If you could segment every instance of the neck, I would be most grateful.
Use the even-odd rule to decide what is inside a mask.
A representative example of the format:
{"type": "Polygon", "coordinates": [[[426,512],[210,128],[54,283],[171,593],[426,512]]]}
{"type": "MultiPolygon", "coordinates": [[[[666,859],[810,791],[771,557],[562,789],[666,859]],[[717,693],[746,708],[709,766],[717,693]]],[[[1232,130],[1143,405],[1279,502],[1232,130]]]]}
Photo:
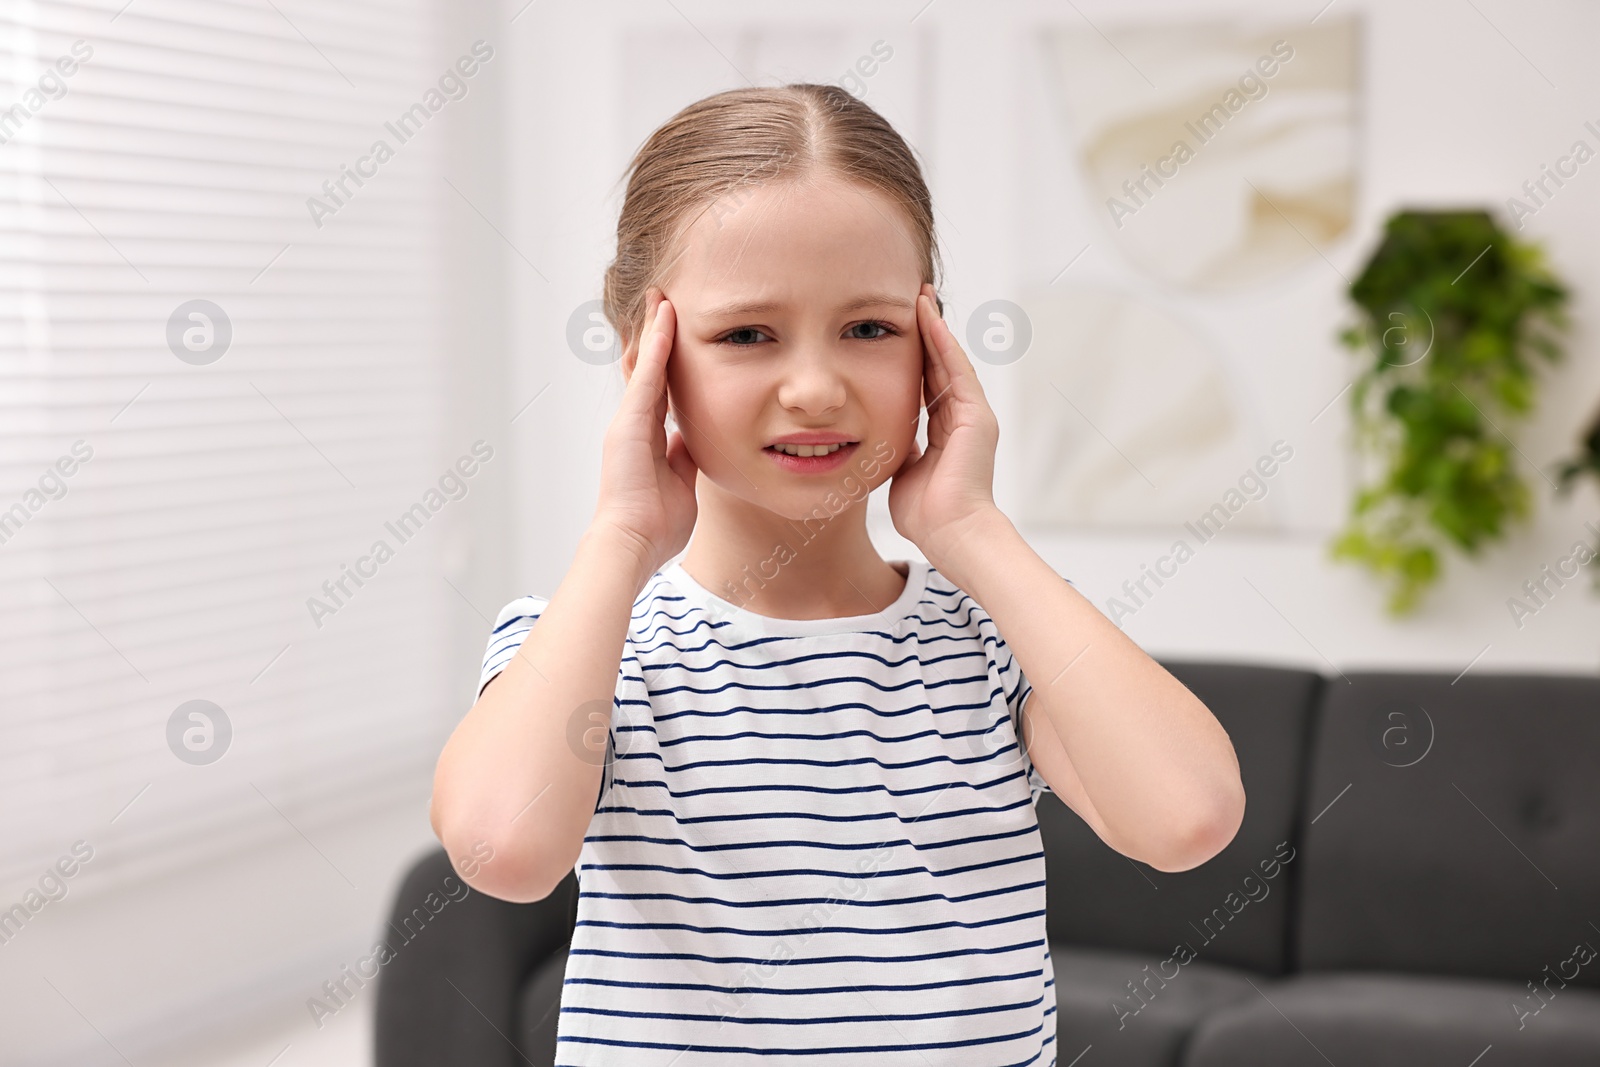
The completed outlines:
{"type": "Polygon", "coordinates": [[[834,618],[875,613],[890,605],[904,590],[905,578],[879,555],[866,531],[866,498],[849,499],[836,492],[827,497],[839,510],[820,504],[804,518],[790,519],[728,493],[704,477],[698,480],[698,514],[693,537],[680,564],[691,578],[718,596],[757,614],[786,619],[834,618]]]}

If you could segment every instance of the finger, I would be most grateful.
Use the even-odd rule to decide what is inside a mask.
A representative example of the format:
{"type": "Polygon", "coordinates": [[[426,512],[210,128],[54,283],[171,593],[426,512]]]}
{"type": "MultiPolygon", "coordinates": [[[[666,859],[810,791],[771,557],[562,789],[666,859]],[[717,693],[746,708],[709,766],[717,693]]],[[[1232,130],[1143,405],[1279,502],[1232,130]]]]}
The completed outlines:
{"type": "Polygon", "coordinates": [[[671,347],[670,338],[664,339],[663,323],[670,314],[670,305],[662,298],[654,302],[647,324],[642,332],[633,374],[629,384],[634,395],[630,401],[635,411],[651,411],[655,422],[664,423],[667,406],[665,371],[666,356],[671,347]]]}
{"type": "Polygon", "coordinates": [[[645,313],[639,330],[634,337],[631,349],[635,361],[641,355],[650,338],[654,334],[659,317],[660,307],[665,297],[657,287],[652,286],[647,289],[645,301],[645,313]]]}
{"type": "Polygon", "coordinates": [[[675,310],[670,302],[663,296],[657,303],[652,328],[652,339],[658,355],[657,364],[663,376],[662,386],[665,391],[665,368],[674,348],[675,330],[675,310]]]}
{"type": "Polygon", "coordinates": [[[675,332],[676,321],[674,305],[663,295],[658,298],[656,308],[655,329],[658,334],[667,338],[669,351],[675,332]]]}
{"type": "Polygon", "coordinates": [[[931,408],[945,397],[951,386],[952,376],[945,360],[938,331],[941,320],[934,322],[938,317],[931,300],[925,294],[918,297],[919,324],[923,343],[925,359],[925,406],[931,408]]]}
{"type": "Polygon", "coordinates": [[[939,340],[939,351],[946,366],[952,373],[952,378],[971,376],[970,380],[976,384],[975,369],[969,357],[955,335],[949,323],[940,316],[935,313],[933,325],[934,331],[939,340]]]}
{"type": "Polygon", "coordinates": [[[941,390],[947,390],[946,397],[965,403],[983,403],[981,386],[971,361],[959,343],[948,323],[936,315],[931,315],[927,330],[932,340],[928,344],[937,367],[936,377],[941,390]]]}
{"type": "Polygon", "coordinates": [[[657,376],[654,380],[660,389],[652,420],[665,431],[665,423],[671,413],[670,396],[670,385],[667,374],[668,366],[675,344],[675,309],[664,296],[658,301],[653,331],[653,343],[655,347],[655,365],[657,376]]]}

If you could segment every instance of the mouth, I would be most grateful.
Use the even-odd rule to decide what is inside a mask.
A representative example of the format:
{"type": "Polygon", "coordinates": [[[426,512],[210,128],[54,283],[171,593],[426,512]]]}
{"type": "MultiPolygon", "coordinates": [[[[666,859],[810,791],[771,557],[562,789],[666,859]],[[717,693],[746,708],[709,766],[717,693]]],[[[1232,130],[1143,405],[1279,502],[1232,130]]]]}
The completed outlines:
{"type": "Polygon", "coordinates": [[[770,445],[763,448],[763,452],[772,458],[779,468],[792,473],[805,474],[823,473],[841,467],[859,446],[859,442],[822,445],[770,445]]]}

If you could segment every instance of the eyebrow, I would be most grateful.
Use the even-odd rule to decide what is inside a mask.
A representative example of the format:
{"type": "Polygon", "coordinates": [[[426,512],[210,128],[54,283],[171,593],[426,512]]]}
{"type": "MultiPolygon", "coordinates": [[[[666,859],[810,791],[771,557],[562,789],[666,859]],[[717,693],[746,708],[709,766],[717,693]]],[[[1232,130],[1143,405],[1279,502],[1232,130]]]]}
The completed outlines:
{"type": "MultiPolygon", "coordinates": [[[[702,314],[709,318],[733,317],[766,313],[782,309],[784,305],[774,301],[744,301],[723,304],[706,309],[702,314]]],[[[901,297],[884,294],[867,294],[840,305],[836,310],[840,312],[849,312],[876,306],[891,306],[906,310],[914,310],[915,304],[901,297]]]]}

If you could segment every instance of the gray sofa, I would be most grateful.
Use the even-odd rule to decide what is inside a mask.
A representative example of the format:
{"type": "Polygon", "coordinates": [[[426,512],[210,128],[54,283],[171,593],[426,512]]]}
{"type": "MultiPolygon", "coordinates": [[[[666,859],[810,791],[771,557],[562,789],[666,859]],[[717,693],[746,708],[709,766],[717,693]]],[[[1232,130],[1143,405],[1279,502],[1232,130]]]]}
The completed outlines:
{"type": "MultiPolygon", "coordinates": [[[[1267,666],[1162,662],[1215,713],[1234,741],[1249,801],[1243,826],[1226,850],[1194,871],[1162,874],[1109,850],[1053,793],[1041,796],[1037,812],[1048,863],[1047,923],[1055,968],[1059,1067],[1148,1067],[1409,1067],[1413,1065],[1587,1067],[1600,1061],[1600,884],[1600,677],[1567,675],[1362,672],[1333,676],[1267,666]]],[[[533,904],[513,905],[475,893],[442,910],[379,972],[375,1043],[377,1067],[551,1065],[567,943],[576,911],[576,879],[571,873],[549,897],[533,904]]],[[[406,922],[451,871],[442,849],[421,857],[396,894],[391,928],[406,922]]]]}

